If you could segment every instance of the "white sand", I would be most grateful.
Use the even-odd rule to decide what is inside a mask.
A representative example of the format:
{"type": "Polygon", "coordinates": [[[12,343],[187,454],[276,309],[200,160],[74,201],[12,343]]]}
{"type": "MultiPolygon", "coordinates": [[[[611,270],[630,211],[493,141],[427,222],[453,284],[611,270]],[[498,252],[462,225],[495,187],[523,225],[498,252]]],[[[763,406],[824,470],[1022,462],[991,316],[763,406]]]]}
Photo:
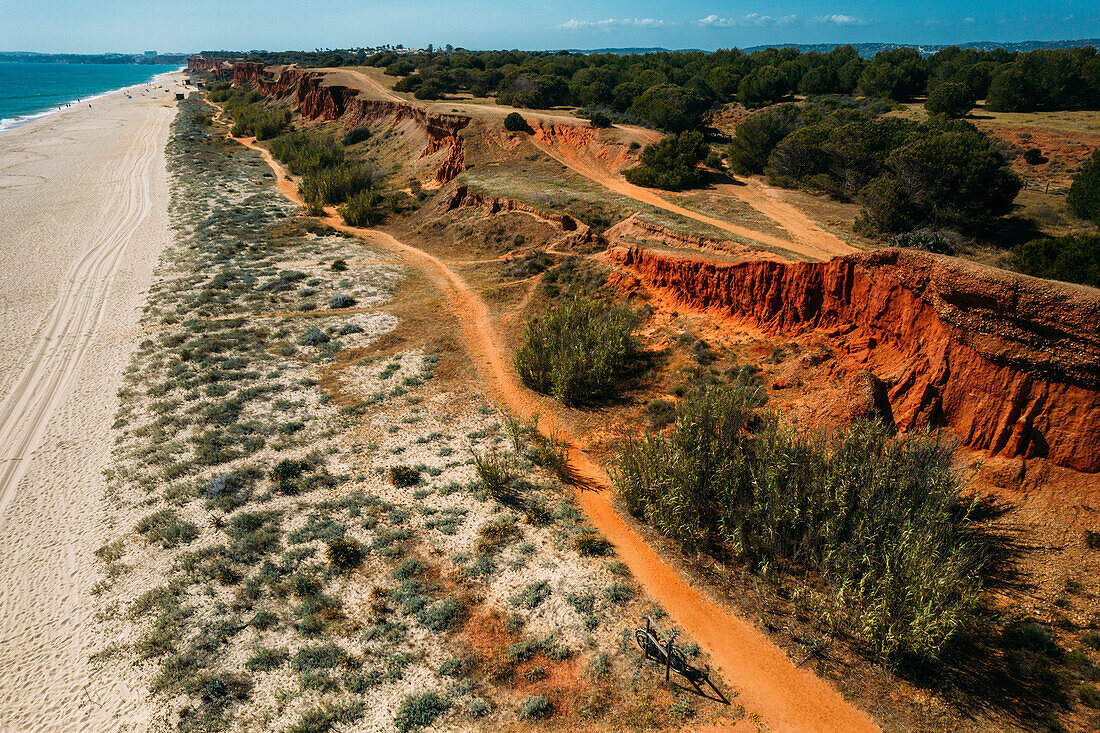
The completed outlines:
{"type": "MultiPolygon", "coordinates": [[[[170,236],[164,149],[176,102],[161,86],[155,94],[139,95],[147,86],[133,87],[132,100],[121,92],[0,133],[0,537],[0,731],[115,730],[127,721],[144,719],[142,692],[119,679],[104,679],[90,666],[91,622],[98,604],[89,591],[99,578],[94,550],[104,542],[106,516],[102,471],[110,454],[111,430],[122,373],[141,337],[136,327],[154,267],[170,236]]],[[[173,74],[170,87],[174,92],[182,75],[173,74]]]]}

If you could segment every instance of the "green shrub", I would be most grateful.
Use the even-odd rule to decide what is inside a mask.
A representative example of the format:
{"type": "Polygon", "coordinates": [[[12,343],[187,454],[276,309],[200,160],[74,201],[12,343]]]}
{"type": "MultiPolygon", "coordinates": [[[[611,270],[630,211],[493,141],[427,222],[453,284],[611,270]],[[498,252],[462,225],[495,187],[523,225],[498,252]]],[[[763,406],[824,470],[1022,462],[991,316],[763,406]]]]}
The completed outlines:
{"type": "Polygon", "coordinates": [[[682,404],[675,429],[670,437],[653,436],[627,444],[616,460],[614,479],[626,507],[693,552],[721,546],[733,548],[754,567],[815,567],[836,592],[836,606],[851,613],[854,633],[885,657],[904,653],[933,658],[973,613],[981,588],[982,551],[973,535],[967,511],[959,508],[961,483],[951,466],[952,452],[935,435],[919,434],[894,440],[880,424],[859,423],[828,438],[781,427],[775,416],[755,417],[752,398],[743,391],[716,387],[692,391],[682,404]]]}
{"type": "Polygon", "coordinates": [[[1067,204],[1076,215],[1100,226],[1100,150],[1096,150],[1074,179],[1067,196],[1067,204]]]}
{"type": "Polygon", "coordinates": [[[925,107],[931,115],[944,114],[952,118],[958,118],[966,116],[973,107],[975,99],[970,89],[965,84],[953,82],[946,82],[938,85],[929,93],[925,107]]]}
{"type": "Polygon", "coordinates": [[[551,595],[551,589],[547,581],[542,580],[533,582],[529,584],[520,592],[512,596],[511,601],[513,606],[529,609],[533,609],[537,607],[547,598],[551,595]]]}
{"type": "Polygon", "coordinates": [[[610,128],[612,125],[612,121],[608,115],[600,112],[594,112],[589,118],[591,126],[595,128],[610,128]]]}
{"type": "Polygon", "coordinates": [[[572,405],[608,395],[616,382],[631,366],[640,351],[632,334],[638,319],[636,314],[624,306],[610,304],[583,296],[568,299],[556,308],[548,308],[544,315],[528,320],[523,343],[515,356],[515,366],[524,384],[538,392],[552,395],[564,403],[572,405]]]}
{"type": "Polygon", "coordinates": [[[522,535],[513,518],[506,516],[485,522],[478,531],[478,539],[475,547],[478,553],[490,554],[498,551],[506,545],[519,539],[522,535]]]}
{"type": "Polygon", "coordinates": [[[234,123],[231,132],[235,136],[253,136],[260,141],[273,137],[291,121],[291,111],[286,108],[269,108],[262,102],[262,98],[258,93],[239,90],[226,90],[222,92],[209,92],[210,101],[220,102],[224,100],[224,108],[233,119],[234,123]]]}
{"type": "Polygon", "coordinates": [[[727,151],[727,158],[731,168],[734,172],[745,175],[762,173],[772,152],[780,141],[796,129],[798,123],[790,105],[785,105],[777,109],[769,109],[758,112],[741,121],[736,127],[733,140],[727,151]]]}
{"type": "Polygon", "coordinates": [[[512,483],[518,476],[518,467],[516,458],[513,454],[500,452],[494,449],[486,453],[475,455],[474,460],[475,469],[478,477],[489,493],[497,500],[501,500],[511,497],[513,493],[512,483]]]}
{"type": "Polygon", "coordinates": [[[426,606],[417,612],[417,620],[425,627],[434,632],[439,633],[449,630],[462,618],[464,607],[461,601],[455,598],[448,597],[433,605],[426,606]]]}
{"type": "Polygon", "coordinates": [[[421,478],[421,473],[418,469],[402,465],[394,466],[389,469],[389,477],[392,484],[398,487],[408,487],[413,486],[419,483],[421,478]]]}
{"type": "Polygon", "coordinates": [[[366,140],[371,137],[371,131],[366,127],[361,126],[353,128],[346,133],[342,140],[343,145],[350,146],[366,140]]]}
{"type": "Polygon", "coordinates": [[[574,537],[573,542],[574,546],[582,556],[591,557],[602,557],[612,554],[612,546],[608,541],[594,530],[589,529],[580,532],[574,537]]]}
{"type": "Polygon", "coordinates": [[[1034,240],[1014,247],[1010,261],[1012,268],[1032,276],[1100,287],[1100,234],[1080,234],[1061,237],[1034,240]]]}
{"type": "Polygon", "coordinates": [[[332,566],[344,572],[349,572],[360,565],[365,555],[363,545],[353,538],[341,537],[327,542],[326,556],[332,566]]]}
{"type": "Polygon", "coordinates": [[[289,660],[289,653],[284,649],[261,647],[260,646],[246,662],[246,668],[252,671],[269,671],[280,666],[289,660]]]}
{"type": "Polygon", "coordinates": [[[420,693],[406,695],[397,711],[394,722],[399,733],[406,733],[430,725],[441,715],[449,709],[450,703],[432,690],[420,693]]]}
{"type": "Polygon", "coordinates": [[[344,161],[344,148],[329,137],[301,132],[292,132],[275,137],[272,141],[270,147],[272,154],[287,166],[291,173],[299,175],[341,165],[344,161]]]}
{"type": "Polygon", "coordinates": [[[504,124],[505,130],[513,132],[528,132],[531,130],[522,115],[516,112],[512,112],[505,117],[504,124]]]}
{"type": "Polygon", "coordinates": [[[1028,148],[1023,155],[1025,162],[1030,165],[1037,165],[1046,161],[1039,148],[1028,148]]]}
{"type": "Polygon", "coordinates": [[[360,192],[372,190],[378,181],[379,177],[374,169],[362,163],[346,163],[334,167],[316,169],[306,173],[299,182],[298,191],[306,201],[315,201],[325,204],[338,204],[347,201],[360,192]]]}
{"type": "Polygon", "coordinates": [[[548,698],[543,695],[527,696],[519,707],[519,718],[526,720],[537,720],[546,718],[552,713],[552,706],[548,698]]]}
{"type": "Polygon", "coordinates": [[[330,669],[346,663],[349,659],[348,653],[338,646],[330,643],[317,646],[304,647],[293,656],[292,667],[296,672],[313,671],[320,669],[330,669]]]}
{"type": "Polygon", "coordinates": [[[699,165],[706,157],[709,150],[700,132],[684,132],[676,135],[671,135],[656,143],[646,146],[642,152],[639,166],[625,171],[624,175],[628,181],[636,185],[676,191],[699,187],[705,183],[706,175],[699,165]]]}
{"type": "Polygon", "coordinates": [[[655,399],[646,404],[646,413],[650,426],[655,429],[660,429],[675,421],[676,407],[672,402],[662,399],[655,399]]]}
{"type": "Polygon", "coordinates": [[[622,583],[616,582],[611,584],[604,589],[604,593],[608,600],[615,603],[624,603],[630,601],[633,597],[634,593],[631,587],[622,583]]]}
{"type": "Polygon", "coordinates": [[[363,717],[366,711],[366,705],[360,701],[352,701],[325,705],[306,711],[298,721],[286,729],[286,733],[330,733],[337,725],[353,723],[363,717]]]}
{"type": "Polygon", "coordinates": [[[357,192],[349,197],[346,203],[338,208],[338,212],[348,226],[366,227],[375,225],[384,221],[389,213],[388,202],[382,194],[373,190],[365,190],[357,192]]]}
{"type": "Polygon", "coordinates": [[[147,538],[151,542],[156,542],[166,549],[174,547],[182,543],[188,543],[197,538],[199,533],[197,526],[190,522],[180,519],[173,509],[162,509],[141,519],[135,526],[136,531],[147,538]]]}
{"type": "Polygon", "coordinates": [[[327,304],[330,309],[341,309],[353,307],[356,303],[355,299],[345,294],[337,294],[329,298],[327,304]]]}
{"type": "Polygon", "coordinates": [[[939,254],[954,255],[957,250],[957,241],[961,238],[952,233],[928,229],[922,229],[895,235],[889,239],[891,246],[915,249],[939,254]]]}

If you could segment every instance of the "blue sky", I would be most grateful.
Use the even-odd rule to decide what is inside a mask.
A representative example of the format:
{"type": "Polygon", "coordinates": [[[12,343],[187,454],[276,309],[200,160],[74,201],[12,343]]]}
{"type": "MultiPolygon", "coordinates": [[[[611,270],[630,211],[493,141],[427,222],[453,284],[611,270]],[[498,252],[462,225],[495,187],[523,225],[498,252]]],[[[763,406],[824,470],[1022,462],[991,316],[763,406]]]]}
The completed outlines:
{"type": "Polygon", "coordinates": [[[234,49],[313,49],[400,43],[411,46],[452,44],[472,48],[513,48],[540,49],[645,46],[712,48],[763,44],[857,42],[957,43],[979,40],[1014,41],[1100,37],[1100,4],[1093,0],[1047,0],[1041,3],[1010,0],[965,3],[947,0],[822,0],[757,2],[721,0],[683,0],[679,3],[617,0],[546,0],[484,3],[463,0],[191,0],[0,0],[0,49],[89,53],[112,51],[234,49]]]}

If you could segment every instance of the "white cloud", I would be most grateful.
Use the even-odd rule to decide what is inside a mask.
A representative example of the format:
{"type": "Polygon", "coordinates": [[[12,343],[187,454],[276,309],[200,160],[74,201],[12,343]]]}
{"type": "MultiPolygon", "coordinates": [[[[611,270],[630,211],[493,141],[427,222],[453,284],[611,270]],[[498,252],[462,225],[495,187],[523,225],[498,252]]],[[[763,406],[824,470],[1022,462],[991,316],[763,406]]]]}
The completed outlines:
{"type": "Polygon", "coordinates": [[[647,18],[626,18],[616,19],[612,18],[592,21],[572,19],[554,27],[559,30],[580,30],[595,29],[600,30],[629,27],[638,28],[655,28],[676,24],[665,20],[646,17],[647,18]]]}
{"type": "Polygon", "coordinates": [[[974,24],[976,20],[972,17],[967,17],[963,19],[963,22],[967,24],[974,24]]]}
{"type": "Polygon", "coordinates": [[[831,14],[817,18],[817,22],[831,24],[842,26],[853,26],[866,25],[870,22],[863,18],[858,17],[845,14],[831,14]]]}
{"type": "Polygon", "coordinates": [[[712,14],[697,21],[698,25],[706,27],[769,27],[789,25],[797,21],[797,15],[790,15],[777,17],[755,13],[750,13],[739,17],[725,18],[712,14]]]}

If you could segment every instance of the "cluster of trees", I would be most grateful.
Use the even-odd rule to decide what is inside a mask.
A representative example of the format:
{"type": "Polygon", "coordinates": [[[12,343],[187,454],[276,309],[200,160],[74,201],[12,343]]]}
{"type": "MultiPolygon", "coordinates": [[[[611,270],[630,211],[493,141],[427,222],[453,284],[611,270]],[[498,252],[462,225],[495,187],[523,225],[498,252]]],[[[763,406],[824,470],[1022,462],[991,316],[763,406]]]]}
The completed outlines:
{"type": "Polygon", "coordinates": [[[656,143],[645,147],[640,157],[640,165],[624,172],[626,179],[636,185],[676,191],[702,186],[705,181],[705,172],[698,165],[706,159],[710,149],[701,132],[684,132],[666,137],[656,143]]]}
{"type": "Polygon", "coordinates": [[[397,88],[423,99],[435,99],[464,90],[478,96],[495,96],[501,104],[534,108],[572,105],[673,132],[698,128],[704,112],[714,105],[736,100],[751,108],[773,104],[797,93],[809,96],[831,94],[878,96],[901,101],[928,94],[937,113],[964,115],[976,99],[986,99],[989,110],[1022,111],[1100,107],[1100,58],[1093,47],[1022,52],[948,48],[926,58],[910,47],[882,51],[872,59],[863,59],[853,46],[839,46],[827,52],[770,48],[747,54],[735,49],[708,52],[655,52],[640,54],[588,54],[561,52],[434,50],[414,54],[368,49],[304,52],[251,52],[246,59],[265,63],[323,67],[366,64],[384,68],[388,74],[401,77],[397,88]]]}
{"type": "Polygon", "coordinates": [[[967,122],[937,115],[924,123],[877,115],[874,107],[833,102],[783,105],[755,113],[739,125],[728,151],[728,161],[734,171],[745,174],[765,173],[774,185],[799,187],[829,194],[839,199],[859,201],[866,208],[859,224],[870,233],[889,234],[931,226],[963,227],[985,223],[1010,211],[1021,184],[986,136],[967,122]]]}
{"type": "Polygon", "coordinates": [[[529,108],[574,105],[675,132],[699,127],[703,113],[713,105],[735,100],[752,107],[769,105],[797,93],[811,96],[829,94],[873,96],[904,100],[927,94],[936,98],[941,112],[963,114],[975,100],[988,97],[989,109],[1004,111],[1100,107],[1100,58],[1092,47],[1020,53],[949,48],[926,58],[910,47],[883,51],[870,60],[861,58],[853,46],[839,46],[826,53],[770,48],[746,54],[736,49],[711,52],[660,52],[640,54],[591,54],[509,51],[400,54],[380,51],[365,61],[401,78],[400,88],[423,98],[435,98],[462,90],[478,96],[495,95],[500,103],[529,108]]]}

